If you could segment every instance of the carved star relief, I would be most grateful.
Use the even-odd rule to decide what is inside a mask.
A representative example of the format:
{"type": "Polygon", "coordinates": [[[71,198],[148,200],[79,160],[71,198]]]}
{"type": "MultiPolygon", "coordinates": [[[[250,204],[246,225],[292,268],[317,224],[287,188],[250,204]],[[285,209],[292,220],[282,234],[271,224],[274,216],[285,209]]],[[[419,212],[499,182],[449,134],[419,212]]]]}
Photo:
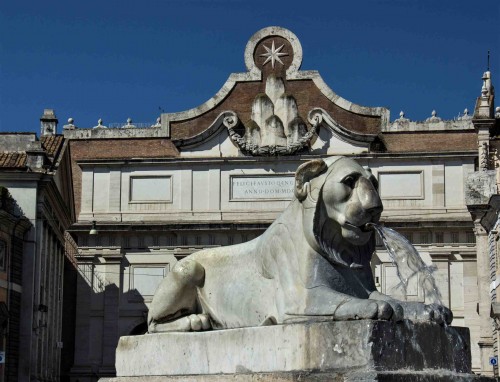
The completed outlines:
{"type": "Polygon", "coordinates": [[[275,48],[275,43],[273,39],[272,43],[271,48],[270,48],[265,45],[263,45],[267,52],[263,54],[259,55],[262,57],[267,57],[263,64],[263,66],[267,64],[269,62],[271,62],[272,67],[274,70],[275,63],[276,61],[284,65],[280,58],[282,56],[288,56],[288,53],[280,51],[284,48],[284,44],[277,48],[275,48]]]}

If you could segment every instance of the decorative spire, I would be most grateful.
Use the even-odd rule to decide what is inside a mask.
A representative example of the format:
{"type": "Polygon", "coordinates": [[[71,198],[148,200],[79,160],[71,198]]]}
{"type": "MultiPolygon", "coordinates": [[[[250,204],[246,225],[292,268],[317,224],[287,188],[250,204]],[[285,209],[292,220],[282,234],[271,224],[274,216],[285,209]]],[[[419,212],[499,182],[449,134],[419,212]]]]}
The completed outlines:
{"type": "Polygon", "coordinates": [[[103,121],[100,117],[98,120],[98,125],[97,125],[93,127],[94,129],[97,128],[106,128],[108,127],[103,125],[103,121]]]}
{"type": "Polygon", "coordinates": [[[74,119],[70,117],[69,119],[68,117],[68,124],[67,124],[63,126],[63,130],[73,130],[77,127],[74,124],[74,119]]]}
{"type": "Polygon", "coordinates": [[[459,114],[458,120],[468,120],[472,119],[472,117],[469,113],[468,109],[466,108],[465,107],[463,114],[464,115],[461,115],[459,114]]]}
{"type": "Polygon", "coordinates": [[[400,111],[399,116],[399,118],[394,121],[399,123],[403,122],[409,122],[409,119],[405,118],[405,114],[404,111],[400,111]]]}
{"type": "Polygon", "coordinates": [[[161,127],[161,117],[158,117],[156,121],[157,122],[150,127],[154,128],[158,128],[161,127]]]}
{"type": "Polygon", "coordinates": [[[425,120],[427,122],[438,122],[442,121],[442,119],[438,117],[437,118],[437,114],[436,110],[433,110],[430,117],[425,120]]]}
{"type": "Polygon", "coordinates": [[[494,112],[493,108],[494,102],[494,89],[491,83],[491,74],[489,70],[483,73],[482,79],[483,83],[481,89],[481,95],[477,100],[475,109],[474,114],[474,118],[484,118],[489,119],[494,117],[494,112]]]}
{"type": "Polygon", "coordinates": [[[129,116],[129,118],[127,118],[127,124],[122,127],[126,128],[135,128],[136,126],[132,124],[132,120],[129,116]]]}

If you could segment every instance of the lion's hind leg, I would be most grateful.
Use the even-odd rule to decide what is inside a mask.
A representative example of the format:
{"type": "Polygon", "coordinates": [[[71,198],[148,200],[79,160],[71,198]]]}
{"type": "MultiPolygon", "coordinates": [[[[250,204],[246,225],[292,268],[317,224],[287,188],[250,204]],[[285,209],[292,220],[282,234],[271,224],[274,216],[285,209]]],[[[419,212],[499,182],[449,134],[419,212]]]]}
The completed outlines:
{"type": "Polygon", "coordinates": [[[204,282],[205,270],[201,264],[189,258],[185,258],[177,263],[172,270],[162,282],[158,288],[153,298],[148,315],[148,332],[177,331],[206,330],[210,328],[210,321],[207,315],[197,312],[198,307],[197,294],[197,288],[202,286],[204,282]]]}

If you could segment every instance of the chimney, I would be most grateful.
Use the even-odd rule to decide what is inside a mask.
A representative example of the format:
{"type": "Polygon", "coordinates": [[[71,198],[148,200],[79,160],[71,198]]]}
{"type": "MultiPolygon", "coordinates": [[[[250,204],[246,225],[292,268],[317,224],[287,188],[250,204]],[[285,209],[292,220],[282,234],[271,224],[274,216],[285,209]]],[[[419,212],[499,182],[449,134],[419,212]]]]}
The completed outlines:
{"type": "Polygon", "coordinates": [[[49,136],[57,134],[57,128],[58,120],[53,109],[44,109],[44,113],[40,119],[41,123],[41,136],[49,136]]]}

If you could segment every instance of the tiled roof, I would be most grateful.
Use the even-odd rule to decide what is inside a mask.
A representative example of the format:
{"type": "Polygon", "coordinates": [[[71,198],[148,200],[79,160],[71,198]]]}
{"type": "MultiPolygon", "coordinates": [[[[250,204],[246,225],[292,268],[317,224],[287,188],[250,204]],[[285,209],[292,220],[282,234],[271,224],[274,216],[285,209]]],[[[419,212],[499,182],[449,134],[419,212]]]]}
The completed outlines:
{"type": "Polygon", "coordinates": [[[46,152],[49,157],[53,159],[57,157],[62,146],[64,141],[64,137],[61,135],[54,135],[52,136],[42,136],[40,139],[42,146],[42,147],[46,152]]]}
{"type": "Polygon", "coordinates": [[[26,153],[18,153],[12,152],[14,153],[0,153],[0,167],[3,168],[22,168],[26,167],[26,161],[27,157],[26,153]]]}

